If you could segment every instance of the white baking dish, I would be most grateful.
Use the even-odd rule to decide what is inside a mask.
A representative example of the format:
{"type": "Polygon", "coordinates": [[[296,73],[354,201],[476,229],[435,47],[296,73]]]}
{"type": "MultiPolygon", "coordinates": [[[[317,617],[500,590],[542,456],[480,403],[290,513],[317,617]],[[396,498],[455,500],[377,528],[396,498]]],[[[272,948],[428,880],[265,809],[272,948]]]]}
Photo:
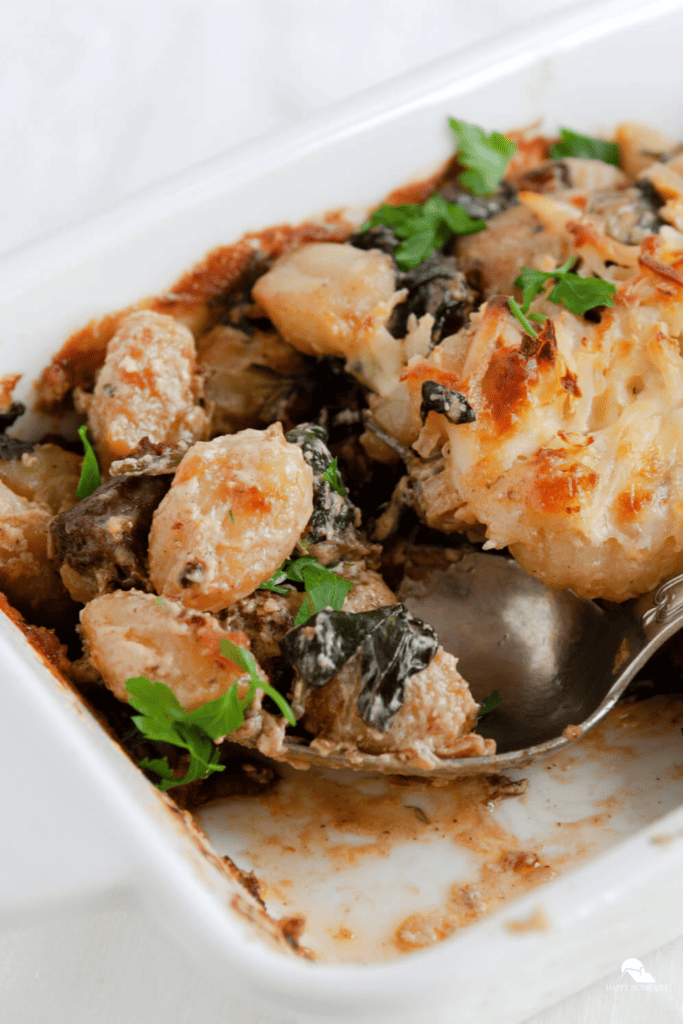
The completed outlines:
{"type": "MultiPolygon", "coordinates": [[[[430,1021],[514,1022],[678,935],[683,928],[683,874],[680,869],[683,808],[647,825],[626,815],[625,838],[598,857],[433,948],[401,960],[362,967],[312,964],[277,951],[261,939],[267,929],[231,908],[239,888],[218,870],[196,835],[134,767],[69,691],[61,687],[12,624],[0,619],[1,696],[0,761],[5,777],[5,825],[0,836],[0,919],[10,925],[87,898],[122,899],[135,892],[230,991],[242,985],[258,1005],[280,1007],[282,1024],[322,1015],[332,1021],[430,1021]],[[509,932],[504,923],[526,918],[541,904],[550,929],[509,932]],[[651,842],[665,834],[671,842],[651,842]]],[[[209,248],[235,239],[244,230],[301,219],[329,208],[373,204],[396,184],[429,169],[449,155],[448,113],[494,128],[522,125],[537,118],[595,132],[624,118],[644,120],[683,138],[679,97],[683,91],[683,68],[679,59],[683,14],[679,3],[629,4],[624,2],[582,6],[414,74],[320,116],[295,131],[266,139],[137,197],[108,214],[5,259],[0,266],[0,371],[24,373],[23,392],[69,333],[89,319],[166,288],[209,248]]],[[[577,772],[577,792],[586,782],[577,772]]]]}

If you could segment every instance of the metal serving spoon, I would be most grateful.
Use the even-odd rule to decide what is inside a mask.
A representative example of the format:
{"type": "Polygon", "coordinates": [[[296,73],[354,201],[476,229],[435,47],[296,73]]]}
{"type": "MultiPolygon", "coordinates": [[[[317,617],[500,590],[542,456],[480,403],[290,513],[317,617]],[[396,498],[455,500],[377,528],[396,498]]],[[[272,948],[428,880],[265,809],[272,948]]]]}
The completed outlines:
{"type": "Polygon", "coordinates": [[[287,760],[302,764],[447,778],[506,771],[558,753],[592,728],[609,712],[634,676],[660,646],[683,625],[683,574],[672,576],[648,594],[608,612],[568,590],[553,591],[521,569],[512,558],[471,551],[457,562],[432,571],[425,581],[404,583],[397,594],[410,611],[434,627],[444,648],[459,657],[459,669],[479,702],[496,688],[502,697],[499,708],[486,716],[486,735],[496,739],[498,754],[486,757],[442,759],[434,769],[426,770],[405,763],[396,755],[361,755],[351,763],[341,753],[324,757],[294,740],[286,742],[287,760]]]}

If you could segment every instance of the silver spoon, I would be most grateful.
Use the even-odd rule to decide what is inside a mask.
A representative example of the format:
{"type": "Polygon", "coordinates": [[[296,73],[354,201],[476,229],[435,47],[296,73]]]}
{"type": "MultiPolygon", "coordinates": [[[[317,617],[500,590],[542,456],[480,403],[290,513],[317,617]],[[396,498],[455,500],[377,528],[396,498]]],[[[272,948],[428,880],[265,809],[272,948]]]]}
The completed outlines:
{"type": "Polygon", "coordinates": [[[459,657],[459,669],[479,702],[496,688],[501,696],[501,705],[484,718],[486,735],[496,738],[498,753],[484,757],[443,759],[430,771],[406,763],[396,754],[354,756],[353,763],[343,754],[320,755],[295,740],[286,740],[286,760],[297,763],[451,779],[481,773],[500,773],[558,753],[594,727],[613,707],[629,683],[657,649],[683,625],[683,574],[672,576],[648,594],[608,612],[568,590],[552,590],[520,568],[512,558],[480,552],[465,553],[461,560],[433,571],[422,582],[406,581],[397,594],[410,611],[434,627],[444,648],[459,657]]]}

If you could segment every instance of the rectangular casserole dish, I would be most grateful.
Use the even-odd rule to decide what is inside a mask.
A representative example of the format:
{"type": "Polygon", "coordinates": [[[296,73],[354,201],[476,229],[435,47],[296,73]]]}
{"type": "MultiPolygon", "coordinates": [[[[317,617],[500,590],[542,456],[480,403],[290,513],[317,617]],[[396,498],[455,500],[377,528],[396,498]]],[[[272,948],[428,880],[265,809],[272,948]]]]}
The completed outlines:
{"type": "MultiPolygon", "coordinates": [[[[429,949],[394,962],[355,966],[315,965],[295,956],[238,883],[222,872],[196,829],[136,770],[69,689],[62,687],[16,627],[0,617],[2,671],[2,765],[11,780],[0,847],[0,920],[9,925],[78,901],[138,895],[228,989],[242,988],[285,1024],[320,1014],[333,1021],[469,1021],[486,1024],[515,1022],[681,933],[683,885],[679,866],[683,816],[670,787],[654,795],[668,815],[625,813],[617,844],[577,869],[429,949]],[[540,906],[548,928],[511,931],[505,924],[531,919],[540,906]],[[30,736],[32,757],[24,756],[30,736]]],[[[66,337],[90,319],[166,288],[210,248],[235,240],[243,231],[305,219],[326,209],[371,205],[397,184],[429,171],[452,152],[446,125],[448,114],[500,130],[544,118],[550,130],[561,124],[596,133],[624,119],[641,120],[683,138],[679,99],[683,82],[676,44],[683,26],[680,3],[604,4],[580,7],[409,76],[315,118],[298,129],[256,143],[136,197],[110,213],[6,258],[0,267],[1,373],[23,373],[19,397],[30,397],[31,383],[66,337]]],[[[586,797],[586,778],[576,772],[576,806],[586,797]]]]}

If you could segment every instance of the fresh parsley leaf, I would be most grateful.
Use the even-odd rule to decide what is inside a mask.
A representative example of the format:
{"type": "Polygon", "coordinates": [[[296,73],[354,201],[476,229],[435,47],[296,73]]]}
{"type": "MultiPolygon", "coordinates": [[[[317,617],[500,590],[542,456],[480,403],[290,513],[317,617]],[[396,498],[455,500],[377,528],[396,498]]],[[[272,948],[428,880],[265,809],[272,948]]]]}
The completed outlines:
{"type": "Polygon", "coordinates": [[[261,585],[259,589],[264,589],[283,594],[288,593],[288,589],[280,585],[285,580],[304,584],[306,596],[294,620],[294,626],[302,625],[314,614],[326,607],[331,607],[335,610],[340,610],[353,583],[344,579],[331,571],[332,567],[322,566],[314,556],[303,556],[295,560],[286,560],[271,578],[261,585]]]}
{"type": "Polygon", "coordinates": [[[138,766],[145,769],[153,772],[159,776],[163,781],[158,784],[158,788],[166,789],[178,784],[183,780],[176,780],[174,772],[169,763],[167,757],[154,759],[145,758],[138,763],[138,766]],[[163,782],[170,782],[170,785],[165,786],[163,782]]]}
{"type": "Polygon", "coordinates": [[[459,182],[476,196],[486,196],[494,193],[500,184],[506,167],[516,148],[515,143],[498,132],[487,133],[480,127],[451,117],[448,122],[456,139],[458,160],[467,170],[459,176],[459,182]]]}
{"type": "Polygon", "coordinates": [[[565,157],[574,157],[588,159],[596,159],[619,167],[619,147],[617,143],[597,139],[565,128],[560,128],[560,135],[561,141],[553,146],[551,150],[551,158],[556,159],[561,159],[565,157]]]}
{"type": "Polygon", "coordinates": [[[137,728],[148,738],[156,741],[176,743],[175,723],[182,721],[185,716],[184,710],[170,688],[161,682],[152,683],[146,676],[132,677],[126,681],[126,689],[129,695],[129,704],[140,714],[132,719],[137,728]]]}
{"type": "MultiPolygon", "coordinates": [[[[261,688],[276,703],[283,715],[291,725],[296,725],[296,720],[291,708],[283,696],[275,689],[259,677],[256,661],[250,651],[223,637],[220,641],[220,650],[224,657],[236,664],[249,674],[251,683],[250,690],[251,696],[249,704],[253,698],[252,689],[261,688]]],[[[244,709],[244,702],[241,703],[244,709]]]]}
{"type": "Polygon", "coordinates": [[[315,565],[319,564],[318,559],[313,556],[303,556],[295,560],[286,559],[282,564],[269,579],[260,585],[258,589],[262,589],[285,595],[290,592],[288,588],[281,585],[286,581],[304,583],[302,572],[305,565],[311,564],[315,565]]]}
{"type": "Polygon", "coordinates": [[[130,704],[139,714],[131,719],[145,738],[158,742],[165,742],[186,750],[190,755],[190,761],[185,777],[176,779],[167,759],[144,759],[139,765],[158,774],[161,780],[157,786],[163,790],[203,778],[216,771],[223,771],[225,767],[218,763],[220,755],[211,738],[191,717],[197,712],[186,713],[170,688],[159,682],[153,683],[145,676],[131,678],[125,682],[130,704]]]}
{"type": "Polygon", "coordinates": [[[187,714],[187,721],[197,726],[213,740],[236,731],[244,722],[244,712],[250,705],[254,698],[256,685],[252,679],[245,699],[240,700],[238,694],[238,688],[236,684],[230,687],[222,696],[195,709],[187,714]]]}
{"type": "Polygon", "coordinates": [[[515,279],[515,285],[523,289],[523,301],[520,312],[527,314],[531,300],[542,291],[547,283],[552,281],[554,285],[546,298],[556,303],[561,303],[574,314],[580,315],[597,306],[614,306],[612,297],[617,291],[616,285],[601,278],[588,277],[584,278],[571,272],[569,268],[576,262],[577,257],[573,256],[555,271],[545,272],[529,268],[522,268],[520,275],[515,279]]]}
{"type": "Polygon", "coordinates": [[[338,459],[336,455],[323,474],[323,479],[329,483],[333,490],[336,490],[337,494],[342,496],[342,498],[346,498],[346,489],[341,480],[337,466],[338,459]]]}
{"type": "Polygon", "coordinates": [[[288,579],[287,573],[285,572],[285,568],[288,564],[288,560],[282,563],[269,579],[260,584],[259,589],[267,590],[278,594],[285,595],[289,592],[289,588],[280,585],[288,579]]]}
{"type": "Polygon", "coordinates": [[[509,302],[510,311],[518,320],[526,332],[533,338],[537,335],[532,325],[526,317],[522,309],[513,297],[510,297],[509,302]]]}
{"type": "Polygon", "coordinates": [[[304,624],[312,616],[325,608],[330,607],[337,611],[341,610],[347,595],[354,584],[331,572],[328,568],[314,564],[303,567],[302,576],[306,591],[306,597],[300,608],[294,621],[294,627],[304,624]]]}
{"type": "Polygon", "coordinates": [[[143,737],[152,741],[168,743],[188,751],[191,758],[185,777],[176,778],[167,758],[143,759],[138,765],[159,775],[158,788],[163,790],[205,778],[214,772],[225,770],[219,762],[220,752],[214,741],[237,730],[244,722],[244,712],[252,703],[258,686],[274,700],[291,725],[296,725],[296,720],[289,705],[282,695],[259,677],[257,665],[250,652],[224,638],[220,642],[221,654],[249,674],[250,684],[245,698],[239,699],[238,683],[233,684],[222,696],[186,713],[171,688],[159,682],[151,682],[146,676],[132,677],[125,682],[130,705],[139,713],[131,719],[143,737]]]}
{"type": "Polygon", "coordinates": [[[501,695],[496,688],[492,693],[487,696],[482,703],[477,717],[477,721],[497,708],[501,705],[502,701],[501,695]]]}
{"type": "Polygon", "coordinates": [[[548,275],[544,272],[530,268],[523,268],[515,281],[515,285],[523,289],[523,297],[521,309],[522,313],[528,313],[531,301],[539,294],[543,291],[549,279],[548,275]]]}
{"type": "Polygon", "coordinates": [[[84,449],[84,456],[81,473],[76,492],[78,500],[86,498],[92,494],[101,484],[101,476],[100,471],[95,453],[87,437],[87,425],[82,425],[78,430],[84,449]]]}
{"type": "Polygon", "coordinates": [[[561,303],[569,310],[578,316],[597,306],[605,306],[614,307],[612,297],[616,292],[616,285],[603,279],[590,277],[585,278],[572,274],[563,274],[547,298],[556,303],[561,303]]]}
{"type": "Polygon", "coordinates": [[[359,229],[361,233],[378,224],[383,224],[392,227],[397,237],[403,240],[394,253],[399,270],[406,271],[420,264],[436,249],[444,246],[452,234],[464,235],[478,232],[486,228],[486,222],[472,218],[459,204],[449,202],[436,193],[423,204],[408,204],[397,206],[382,205],[375,211],[367,222],[359,229]]]}

